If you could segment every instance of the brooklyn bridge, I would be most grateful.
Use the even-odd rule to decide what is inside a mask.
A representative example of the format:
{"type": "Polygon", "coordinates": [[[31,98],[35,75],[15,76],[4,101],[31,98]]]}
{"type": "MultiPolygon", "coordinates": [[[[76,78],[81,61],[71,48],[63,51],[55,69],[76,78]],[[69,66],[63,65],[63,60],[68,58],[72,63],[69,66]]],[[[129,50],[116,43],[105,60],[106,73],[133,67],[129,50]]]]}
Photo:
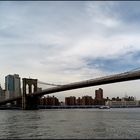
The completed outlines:
{"type": "Polygon", "coordinates": [[[115,83],[120,82],[133,80],[137,80],[140,79],[140,70],[133,70],[131,71],[125,72],[123,73],[106,76],[92,79],[76,82],[71,83],[63,85],[55,85],[55,87],[52,87],[41,91],[37,91],[38,85],[39,80],[38,79],[24,78],[23,77],[22,82],[23,88],[22,86],[23,92],[22,90],[22,95],[17,97],[6,99],[2,101],[0,101],[0,105],[2,105],[13,102],[13,101],[17,101],[22,100],[22,109],[24,110],[37,109],[38,101],[43,95],[50,94],[63,91],[72,90],[80,88],[84,88],[87,87],[100,85],[107,84],[115,83]],[[28,84],[28,89],[29,93],[27,93],[27,86],[28,84]],[[32,90],[32,85],[35,88],[33,89],[32,90]]]}

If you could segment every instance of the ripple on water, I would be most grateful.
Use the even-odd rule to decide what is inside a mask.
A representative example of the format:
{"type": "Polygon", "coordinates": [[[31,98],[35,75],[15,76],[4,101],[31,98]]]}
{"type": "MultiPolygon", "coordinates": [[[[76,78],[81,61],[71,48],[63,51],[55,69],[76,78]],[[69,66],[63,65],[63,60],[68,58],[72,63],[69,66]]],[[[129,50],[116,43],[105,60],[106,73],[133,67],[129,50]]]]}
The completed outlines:
{"type": "Polygon", "coordinates": [[[78,138],[82,139],[101,138],[101,139],[108,138],[122,138],[120,139],[127,138],[132,138],[130,139],[140,138],[140,132],[139,134],[140,126],[140,109],[113,109],[106,111],[107,110],[91,109],[68,109],[63,110],[59,109],[61,110],[49,110],[27,111],[17,111],[13,110],[9,111],[5,110],[0,110],[0,139],[4,138],[10,139],[8,138],[17,139],[39,139],[48,138],[52,139],[57,138],[74,139],[78,138]]]}

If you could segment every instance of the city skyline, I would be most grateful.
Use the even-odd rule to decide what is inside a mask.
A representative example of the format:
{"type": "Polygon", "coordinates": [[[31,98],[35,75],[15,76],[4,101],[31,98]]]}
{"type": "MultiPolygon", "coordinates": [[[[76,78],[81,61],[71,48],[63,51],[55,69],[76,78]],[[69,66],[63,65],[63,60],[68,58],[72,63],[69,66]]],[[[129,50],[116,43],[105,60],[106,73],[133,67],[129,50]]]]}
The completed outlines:
{"type": "MultiPolygon", "coordinates": [[[[19,75],[17,74],[12,74],[14,75],[8,74],[10,75],[5,76],[5,88],[2,89],[1,87],[1,95],[2,99],[4,97],[5,99],[11,96],[11,97],[14,96],[12,97],[16,96],[20,96],[23,92],[22,89],[23,91],[23,84],[22,82],[24,78],[19,77],[19,75]]],[[[99,85],[99,90],[95,89],[94,93],[95,91],[95,97],[99,98],[103,98],[103,90],[104,89],[100,88],[101,85],[99,85]],[[100,95],[98,97],[98,92],[98,90],[100,95]]],[[[124,94],[126,95],[120,97],[123,99],[124,98],[133,97],[132,95],[130,95],[124,94]]],[[[37,90],[40,91],[45,90],[41,87],[42,86],[37,86],[37,90]]],[[[41,97],[51,96],[49,95],[55,96],[52,94],[58,94],[56,93],[49,93],[51,94],[47,94],[41,97]]],[[[90,93],[86,94],[84,93],[83,97],[84,96],[91,96],[91,97],[93,96],[92,93],[88,94],[90,93]]],[[[111,99],[115,98],[114,96],[112,97],[105,96],[107,97],[104,97],[109,99],[113,98],[111,99]]],[[[68,95],[66,95],[62,100],[61,97],[60,100],[64,101],[65,99],[68,95]]],[[[38,79],[34,79],[38,81],[37,84],[38,85],[39,85],[40,81],[42,83],[40,80],[39,82],[38,79]]],[[[73,96],[78,98],[80,97],[71,94],[70,96],[73,96]]],[[[51,84],[49,83],[44,83],[42,84],[46,84],[50,86],[51,84]]],[[[26,90],[27,93],[27,95],[29,91],[28,87],[26,90]]],[[[116,97],[117,98],[121,98],[117,95],[115,95],[116,97]]],[[[134,99],[138,99],[137,98],[135,95],[134,98],[134,99]]],[[[57,86],[59,85],[55,85],[55,88],[57,86]]],[[[52,84],[53,85],[54,87],[54,84],[52,84]]],[[[58,96],[55,97],[58,97],[59,98],[58,96]]]]}
{"type": "MultiPolygon", "coordinates": [[[[140,8],[139,10],[140,3],[136,2],[109,2],[100,2],[95,1],[91,2],[82,1],[77,2],[69,1],[68,2],[34,1],[27,2],[25,1],[18,2],[19,1],[0,2],[0,15],[1,19],[0,24],[0,43],[1,53],[0,57],[1,61],[0,82],[4,89],[4,77],[8,74],[18,74],[22,77],[29,77],[38,79],[45,82],[59,84],[65,84],[94,78],[130,70],[139,67],[140,62],[139,60],[140,56],[139,25],[139,20],[138,16],[140,13],[140,8]]],[[[140,92],[139,88],[140,82],[139,80],[136,81],[132,81],[120,83],[98,86],[53,94],[56,96],[62,98],[68,95],[82,96],[85,92],[90,96],[92,92],[99,87],[103,88],[106,95],[105,96],[113,97],[117,95],[122,98],[125,94],[135,96],[140,100],[140,92]]]]}

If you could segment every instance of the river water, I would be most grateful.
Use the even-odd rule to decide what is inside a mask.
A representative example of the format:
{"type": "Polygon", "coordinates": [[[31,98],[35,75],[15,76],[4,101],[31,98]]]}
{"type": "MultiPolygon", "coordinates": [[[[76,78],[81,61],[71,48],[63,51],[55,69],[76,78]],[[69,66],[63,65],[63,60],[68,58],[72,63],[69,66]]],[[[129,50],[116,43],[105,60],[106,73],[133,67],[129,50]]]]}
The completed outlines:
{"type": "Polygon", "coordinates": [[[126,139],[140,139],[140,108],[125,108],[97,109],[93,109],[45,109],[32,111],[16,110],[0,110],[0,139],[49,139],[87,139],[93,139],[97,138],[106,139],[113,139],[117,138],[117,139],[121,138],[126,139]]]}

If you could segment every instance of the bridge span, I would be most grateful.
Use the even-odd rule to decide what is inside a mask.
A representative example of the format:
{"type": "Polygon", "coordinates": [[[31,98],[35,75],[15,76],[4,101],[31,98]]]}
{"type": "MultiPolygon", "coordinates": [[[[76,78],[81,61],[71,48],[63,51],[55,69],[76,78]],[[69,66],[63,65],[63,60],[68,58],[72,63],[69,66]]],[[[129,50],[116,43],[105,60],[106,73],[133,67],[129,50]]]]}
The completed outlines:
{"type": "MultiPolygon", "coordinates": [[[[93,79],[77,82],[75,82],[63,85],[58,85],[60,86],[49,88],[38,92],[30,93],[32,94],[27,94],[27,97],[31,98],[33,97],[38,98],[36,97],[40,97],[46,94],[48,94],[64,91],[87,87],[100,85],[107,84],[115,83],[120,82],[133,80],[137,80],[140,79],[140,70],[136,70],[138,71],[131,71],[118,74],[111,75],[103,77],[93,79]]],[[[18,97],[9,99],[2,101],[0,101],[0,105],[5,104],[9,102],[20,100],[22,99],[22,96],[20,96],[18,97]]]]}
{"type": "Polygon", "coordinates": [[[119,74],[112,75],[98,78],[88,80],[77,82],[72,83],[56,87],[50,88],[47,89],[40,92],[33,93],[32,96],[41,96],[47,94],[58,92],[70,90],[81,88],[83,88],[87,87],[100,85],[107,84],[115,83],[120,82],[133,80],[137,80],[140,79],[140,69],[139,71],[131,72],[127,72],[119,74]]]}

